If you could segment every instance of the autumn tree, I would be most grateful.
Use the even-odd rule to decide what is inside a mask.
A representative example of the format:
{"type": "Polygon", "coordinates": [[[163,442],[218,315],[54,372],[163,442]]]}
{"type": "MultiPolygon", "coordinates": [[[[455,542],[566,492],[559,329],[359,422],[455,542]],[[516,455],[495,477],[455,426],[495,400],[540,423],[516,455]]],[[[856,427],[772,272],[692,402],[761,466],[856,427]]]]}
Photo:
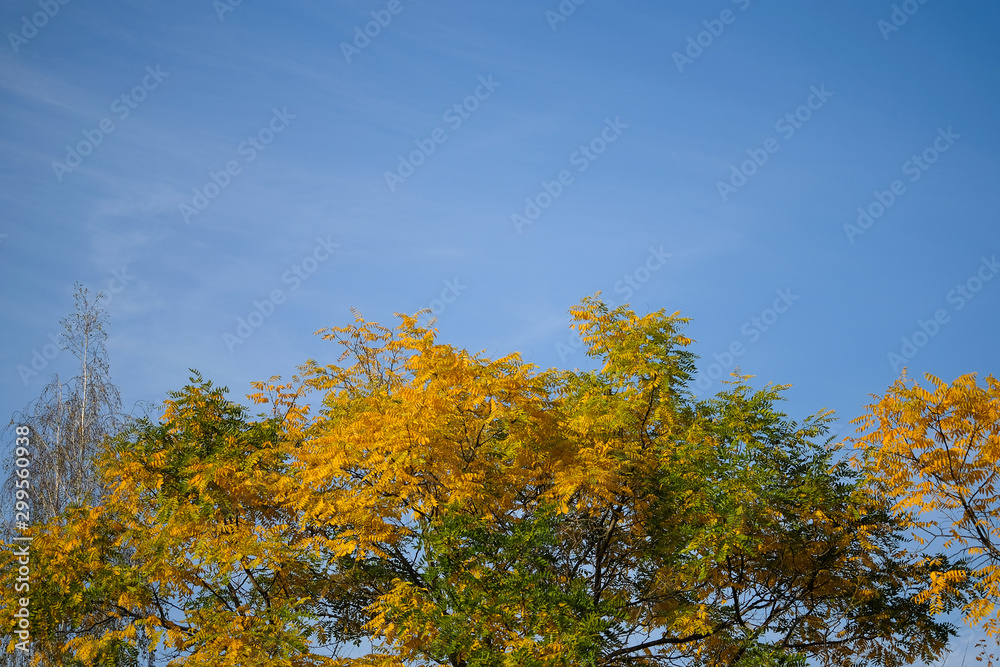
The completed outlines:
{"type": "Polygon", "coordinates": [[[54,521],[36,531],[31,547],[35,567],[44,574],[32,582],[32,632],[39,642],[60,642],[83,665],[138,665],[143,652],[140,639],[147,636],[163,658],[182,657],[185,665],[321,665],[309,658],[286,662],[287,655],[306,655],[307,638],[313,635],[306,603],[310,586],[321,586],[326,575],[317,559],[293,543],[301,534],[287,508],[272,499],[288,466],[284,441],[296,411],[278,412],[290,406],[280,388],[261,386],[260,401],[271,391],[279,394],[272,416],[251,419],[245,407],[224,398],[225,391],[195,374],[189,386],[170,394],[159,422],[141,417],[109,443],[98,462],[99,478],[105,492],[100,503],[67,509],[63,521],[54,521]],[[61,626],[67,618],[72,623],[68,631],[61,626]]]}
{"type": "Polygon", "coordinates": [[[912,599],[935,566],[897,561],[903,534],[885,504],[871,498],[844,461],[834,462],[837,447],[820,441],[830,416],[823,412],[797,424],[775,409],[781,387],[752,391],[743,381],[711,400],[696,400],[686,389],[695,360],[681,331],[686,321],[660,311],[643,317],[589,299],[571,312],[590,354],[602,366],[597,372],[537,372],[514,355],[493,361],[436,343],[434,335],[406,318],[396,332],[363,321],[326,332],[342,344],[351,365],[307,366],[309,380],[326,398],[299,456],[302,486],[291,496],[325,548],[352,561],[374,598],[365,627],[377,643],[374,654],[342,664],[558,665],[775,664],[812,658],[825,664],[902,664],[935,656],[944,648],[951,627],[932,620],[929,606],[912,599]]]}
{"type": "MultiPolygon", "coordinates": [[[[974,374],[964,375],[949,384],[927,373],[927,389],[908,378],[905,372],[883,397],[879,395],[856,422],[864,435],[858,439],[859,461],[872,485],[892,501],[894,509],[922,545],[936,545],[964,556],[961,566],[948,569],[935,576],[923,588],[919,597],[937,607],[961,586],[970,595],[962,610],[967,624],[980,626],[991,636],[1000,637],[1000,431],[1000,381],[989,375],[981,385],[974,374]]],[[[934,562],[934,555],[925,556],[926,563],[934,562]]]]}
{"type": "MultiPolygon", "coordinates": [[[[935,618],[932,602],[914,597],[951,566],[947,561],[904,558],[905,525],[846,463],[838,444],[824,436],[831,417],[826,411],[796,422],[777,409],[784,387],[751,388],[743,376],[715,397],[700,400],[687,389],[695,363],[681,317],[658,311],[641,317],[624,307],[610,310],[595,297],[570,311],[597,371],[539,370],[513,354],[495,359],[451,347],[407,315],[394,330],[364,320],[320,332],[344,348],[334,364],[307,363],[293,383],[258,383],[250,398],[273,412],[255,416],[199,376],[167,400],[161,419],[142,421],[108,446],[98,469],[109,494],[37,529],[33,547],[43,577],[37,589],[39,633],[68,617],[79,631],[65,645],[86,665],[128,659],[140,633],[147,633],[181,665],[482,666],[592,665],[606,667],[688,665],[900,665],[939,656],[955,629],[935,618]],[[346,657],[350,644],[365,655],[346,657]]],[[[947,591],[935,600],[946,610],[958,594],[947,591]]]]}

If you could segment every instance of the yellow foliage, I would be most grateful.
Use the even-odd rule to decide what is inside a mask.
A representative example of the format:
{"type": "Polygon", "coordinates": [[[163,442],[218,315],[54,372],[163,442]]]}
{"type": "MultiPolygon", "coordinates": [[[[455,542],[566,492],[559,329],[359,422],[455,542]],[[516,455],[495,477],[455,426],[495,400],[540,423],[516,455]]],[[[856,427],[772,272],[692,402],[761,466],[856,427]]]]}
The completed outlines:
{"type": "Polygon", "coordinates": [[[939,575],[932,573],[929,584],[916,599],[941,607],[943,598],[958,591],[959,586],[972,579],[971,600],[964,605],[965,620],[971,625],[979,625],[997,637],[996,602],[1000,597],[1000,491],[996,488],[1000,475],[1000,381],[990,375],[983,386],[977,383],[975,374],[961,376],[949,385],[931,374],[925,376],[934,388],[932,392],[907,378],[905,370],[899,380],[855,421],[864,435],[854,442],[859,454],[854,463],[863,470],[872,484],[893,501],[893,508],[914,531],[914,537],[923,545],[940,539],[944,548],[960,547],[970,559],[969,564],[939,575]]]}
{"type": "MultiPolygon", "coordinates": [[[[694,367],[680,316],[660,311],[643,316],[587,298],[571,315],[599,372],[539,370],[513,353],[496,359],[447,346],[409,315],[393,330],[365,320],[319,332],[344,348],[335,364],[306,363],[295,383],[254,382],[248,400],[271,411],[254,417],[200,377],[165,402],[159,423],[144,422],[109,446],[100,462],[105,496],[40,528],[32,549],[40,570],[38,633],[58,645],[61,618],[92,629],[59,646],[87,664],[114,663],[120,650],[148,642],[177,656],[172,665],[392,667],[476,664],[514,666],[726,664],[782,635],[781,655],[808,653],[832,665],[860,659],[887,667],[940,653],[947,633],[900,592],[929,577],[925,600],[939,606],[961,582],[961,572],[915,568],[895,549],[897,524],[884,520],[885,502],[871,498],[833,458],[837,448],[812,442],[825,431],[826,411],[798,424],[773,408],[783,386],[752,391],[743,376],[715,400],[697,400],[686,388],[694,367]],[[372,653],[355,659],[327,657],[350,641],[368,643],[372,653]],[[318,397],[312,410],[301,403],[309,394],[318,397]]],[[[957,439],[919,460],[942,475],[965,442],[957,439]]],[[[985,468],[952,480],[957,494],[993,483],[985,468]]],[[[903,435],[891,429],[871,437],[891,444],[903,435]]],[[[896,511],[922,507],[900,497],[896,511]]],[[[11,624],[11,610],[0,608],[0,623],[11,624]]],[[[992,585],[1000,573],[975,574],[992,585]]],[[[0,554],[0,577],[12,576],[0,554]]],[[[888,454],[881,469],[897,474],[888,454]]],[[[993,613],[985,600],[976,613],[993,613]]]]}

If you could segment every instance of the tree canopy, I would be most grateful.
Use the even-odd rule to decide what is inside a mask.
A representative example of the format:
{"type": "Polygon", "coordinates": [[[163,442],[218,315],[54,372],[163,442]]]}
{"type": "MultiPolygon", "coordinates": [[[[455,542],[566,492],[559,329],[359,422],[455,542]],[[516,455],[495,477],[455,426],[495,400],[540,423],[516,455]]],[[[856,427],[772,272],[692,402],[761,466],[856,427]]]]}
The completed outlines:
{"type": "MultiPolygon", "coordinates": [[[[883,494],[872,494],[863,471],[853,470],[841,445],[824,436],[832,416],[826,410],[797,421],[778,410],[784,385],[753,390],[743,375],[713,398],[698,398],[687,389],[696,360],[682,331],[688,320],[662,310],[642,316],[588,297],[570,312],[597,371],[539,370],[513,354],[494,359],[437,342],[437,332],[404,315],[393,330],[365,320],[319,332],[344,348],[335,363],[306,362],[297,378],[256,383],[250,400],[270,411],[255,415],[196,373],[188,386],[170,393],[160,419],[142,419],[107,443],[97,469],[105,494],[67,509],[62,519],[33,527],[32,631],[35,642],[62,645],[83,664],[135,664],[138,636],[148,636],[175,665],[539,666],[782,665],[900,665],[938,657],[955,629],[935,616],[962,596],[960,585],[929,598],[919,594],[954,568],[943,555],[915,558],[904,549],[909,525],[883,494]]],[[[16,568],[3,561],[0,575],[10,587],[16,568]]],[[[0,618],[10,628],[12,608],[3,607],[0,618]]]]}
{"type": "MultiPolygon", "coordinates": [[[[969,625],[980,625],[990,636],[1000,636],[1000,490],[996,489],[1000,478],[1000,381],[989,375],[981,386],[974,374],[963,375],[949,384],[928,373],[929,390],[908,378],[905,373],[881,398],[869,405],[865,414],[855,420],[866,432],[857,444],[869,483],[894,502],[893,509],[913,531],[919,543],[959,551],[966,557],[960,566],[948,570],[931,579],[919,596],[938,607],[962,588],[969,596],[961,610],[969,625]]],[[[933,562],[934,554],[924,555],[924,562],[933,562]]]]}

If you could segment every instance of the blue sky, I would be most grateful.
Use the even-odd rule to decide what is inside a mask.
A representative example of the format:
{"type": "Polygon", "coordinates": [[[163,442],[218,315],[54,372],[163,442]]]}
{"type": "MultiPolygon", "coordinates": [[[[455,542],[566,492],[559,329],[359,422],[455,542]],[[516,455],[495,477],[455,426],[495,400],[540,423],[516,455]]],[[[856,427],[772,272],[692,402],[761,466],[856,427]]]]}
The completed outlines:
{"type": "Polygon", "coordinates": [[[72,373],[68,352],[54,356],[35,376],[24,373],[72,308],[73,281],[109,291],[111,371],[127,403],[161,400],[195,369],[242,397],[253,380],[291,373],[308,358],[331,363],[338,352],[312,332],[352,321],[351,306],[387,325],[395,313],[435,307],[442,341],[498,355],[516,351],[542,368],[587,365],[568,330],[568,308],[596,290],[643,313],[661,308],[694,318],[687,331],[704,360],[697,393],[711,395],[736,364],[760,382],[790,383],[788,410],[798,417],[829,406],[846,421],[895,380],[904,362],[914,377],[996,373],[1000,358],[994,338],[1000,304],[997,115],[1000,6],[985,1],[695,2],[510,1],[493,3],[415,0],[340,2],[8,0],[0,9],[0,204],[1,389],[9,413],[35,397],[51,372],[72,373]]]}

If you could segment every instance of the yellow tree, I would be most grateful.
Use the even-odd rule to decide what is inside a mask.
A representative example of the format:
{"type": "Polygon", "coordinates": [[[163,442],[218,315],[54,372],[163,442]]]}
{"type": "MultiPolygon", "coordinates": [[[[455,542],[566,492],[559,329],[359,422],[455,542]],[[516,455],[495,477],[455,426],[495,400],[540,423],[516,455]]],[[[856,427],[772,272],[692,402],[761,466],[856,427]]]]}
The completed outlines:
{"type": "Polygon", "coordinates": [[[823,412],[797,424],[776,409],[781,387],[752,391],[743,380],[710,401],[698,401],[686,388],[695,360],[681,331],[687,320],[661,311],[641,317],[624,307],[610,310],[594,298],[571,311],[590,354],[600,363],[597,372],[537,371],[514,354],[494,360],[436,343],[435,334],[406,316],[395,331],[364,321],[324,332],[346,348],[338,364],[306,366],[308,383],[325,396],[296,461],[300,486],[286,496],[315,531],[314,545],[342,558],[344,594],[365,593],[364,628],[376,650],[365,657],[340,661],[345,665],[733,665],[805,663],[898,665],[939,655],[952,628],[933,619],[928,605],[912,598],[937,566],[898,561],[902,526],[863,487],[832,444],[821,441],[830,415],[823,412]]]}
{"type": "MultiPolygon", "coordinates": [[[[312,586],[322,584],[323,572],[295,542],[302,539],[301,531],[282,505],[273,502],[274,489],[288,471],[287,452],[294,448],[302,416],[287,385],[257,383],[256,402],[273,404],[273,415],[252,419],[244,407],[225,398],[223,390],[196,376],[184,390],[172,392],[159,423],[142,418],[107,445],[99,462],[100,502],[71,505],[59,518],[32,527],[26,587],[17,587],[30,607],[29,640],[21,647],[12,639],[7,651],[23,651],[44,665],[53,645],[70,653],[79,665],[138,665],[143,638],[149,637],[159,656],[176,657],[181,665],[323,665],[323,659],[310,653],[306,645],[322,644],[329,635],[305,606],[312,586]]],[[[16,553],[7,545],[1,555],[5,590],[15,591],[16,553]]],[[[17,624],[16,605],[5,604],[0,614],[4,628],[17,624]]]]}
{"type": "MultiPolygon", "coordinates": [[[[841,457],[838,445],[823,438],[830,416],[825,411],[797,422],[776,409],[783,386],[752,390],[743,377],[713,399],[698,399],[686,389],[696,361],[682,332],[687,320],[660,310],[644,316],[588,298],[570,312],[598,369],[591,371],[538,370],[514,354],[495,359],[437,342],[437,332],[404,315],[395,330],[362,319],[322,333],[344,347],[337,362],[303,366],[302,386],[258,384],[253,399],[274,405],[274,414],[255,417],[200,377],[169,398],[160,422],[144,421],[109,445],[100,467],[106,494],[34,529],[32,603],[35,640],[62,643],[85,664],[130,664],[139,634],[148,633],[177,665],[534,667],[568,665],[667,667],[671,665],[900,665],[939,656],[954,628],[934,618],[931,603],[913,597],[950,565],[901,559],[905,527],[841,457]],[[305,390],[319,396],[311,417],[300,404],[305,390]],[[58,636],[54,619],[68,619],[75,634],[58,636]],[[341,646],[357,644],[366,655],[348,658],[341,646]]],[[[0,555],[0,585],[12,585],[15,571],[8,555],[0,555]]],[[[0,626],[12,627],[13,609],[0,608],[0,626]]]]}
{"type": "Polygon", "coordinates": [[[963,588],[970,596],[962,610],[969,625],[980,625],[993,637],[1000,635],[1000,453],[1000,381],[989,375],[981,385],[974,374],[964,375],[949,384],[930,374],[926,375],[930,389],[908,379],[905,372],[888,391],[869,406],[865,414],[855,421],[864,435],[856,441],[863,466],[872,484],[894,503],[893,508],[913,530],[921,545],[940,541],[942,548],[960,550],[967,557],[962,564],[932,578],[919,597],[938,606],[963,588]]]}

